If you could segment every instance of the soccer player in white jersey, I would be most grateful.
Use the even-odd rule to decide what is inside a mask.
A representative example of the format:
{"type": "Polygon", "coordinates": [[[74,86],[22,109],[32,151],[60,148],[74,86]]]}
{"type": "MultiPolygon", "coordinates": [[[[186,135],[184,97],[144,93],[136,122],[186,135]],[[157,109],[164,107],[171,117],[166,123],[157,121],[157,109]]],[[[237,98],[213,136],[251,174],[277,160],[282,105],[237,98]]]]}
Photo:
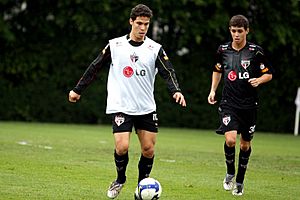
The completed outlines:
{"type": "Polygon", "coordinates": [[[130,136],[133,126],[139,139],[141,148],[141,154],[138,166],[139,171],[138,182],[143,179],[149,176],[152,169],[154,158],[154,150],[158,128],[158,119],[156,111],[156,104],[154,98],[154,87],[155,77],[157,73],[165,80],[169,91],[175,102],[186,108],[186,102],[178,83],[174,69],[161,45],[146,36],[152,15],[151,9],[145,5],[140,4],[132,8],[129,21],[131,26],[131,30],[129,34],[110,40],[107,46],[102,50],[98,56],[89,66],[75,87],[69,93],[69,102],[77,102],[80,98],[82,93],[93,80],[98,72],[107,62],[111,62],[109,70],[107,86],[107,102],[106,113],[112,115],[112,122],[115,144],[114,156],[117,174],[117,178],[111,184],[107,192],[107,196],[112,199],[118,196],[126,180],[126,168],[129,160],[128,151],[130,140],[130,136]]]}

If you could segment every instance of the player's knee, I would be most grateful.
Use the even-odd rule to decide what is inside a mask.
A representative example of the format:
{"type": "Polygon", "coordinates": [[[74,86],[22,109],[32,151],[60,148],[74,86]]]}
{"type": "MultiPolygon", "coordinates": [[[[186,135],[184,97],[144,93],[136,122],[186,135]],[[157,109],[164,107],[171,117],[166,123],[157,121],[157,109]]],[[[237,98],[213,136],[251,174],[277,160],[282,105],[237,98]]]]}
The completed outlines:
{"type": "Polygon", "coordinates": [[[251,141],[247,141],[242,137],[240,141],[240,148],[241,150],[246,152],[247,151],[248,151],[251,145],[251,141]]]}
{"type": "Polygon", "coordinates": [[[240,143],[240,148],[241,150],[246,152],[247,151],[248,151],[250,147],[250,143],[246,143],[248,142],[244,143],[240,143]]]}
{"type": "Polygon", "coordinates": [[[234,147],[236,144],[236,140],[233,138],[228,138],[226,141],[226,145],[229,147],[234,147]]]}
{"type": "Polygon", "coordinates": [[[226,145],[229,147],[235,147],[236,143],[236,138],[237,134],[236,131],[229,131],[225,133],[225,134],[226,145]]]}
{"type": "Polygon", "coordinates": [[[154,146],[150,145],[148,146],[146,146],[142,147],[142,153],[145,157],[152,158],[154,154],[154,146]]]}
{"type": "Polygon", "coordinates": [[[129,145],[127,144],[118,144],[116,147],[116,153],[119,155],[123,155],[127,153],[129,148],[129,145]]]}

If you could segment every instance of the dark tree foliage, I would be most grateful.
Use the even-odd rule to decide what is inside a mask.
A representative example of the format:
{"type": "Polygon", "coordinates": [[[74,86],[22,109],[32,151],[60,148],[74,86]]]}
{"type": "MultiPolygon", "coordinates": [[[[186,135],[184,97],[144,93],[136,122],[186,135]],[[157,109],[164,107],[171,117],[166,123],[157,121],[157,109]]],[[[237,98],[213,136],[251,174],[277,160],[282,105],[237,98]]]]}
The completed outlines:
{"type": "MultiPolygon", "coordinates": [[[[130,9],[138,3],[144,3],[153,9],[154,15],[148,35],[163,45],[175,68],[182,88],[188,102],[188,108],[182,109],[173,103],[162,80],[158,76],[156,86],[156,97],[161,126],[165,126],[213,129],[218,126],[217,106],[211,106],[206,102],[210,87],[211,75],[215,52],[219,44],[230,40],[230,35],[228,29],[228,22],[231,16],[237,14],[242,14],[248,17],[250,21],[250,33],[248,39],[264,48],[276,72],[273,81],[259,88],[261,106],[259,112],[257,129],[262,131],[289,132],[293,131],[296,90],[300,85],[300,67],[299,69],[300,41],[299,27],[300,21],[299,0],[276,1],[250,0],[235,0],[231,1],[211,0],[130,1],[120,0],[115,1],[105,0],[70,0],[60,1],[56,0],[26,1],[17,0],[13,1],[3,0],[0,3],[0,90],[1,94],[0,103],[0,120],[12,120],[71,123],[109,123],[110,119],[105,114],[107,69],[102,70],[95,81],[83,94],[79,103],[75,104],[68,103],[67,98],[68,92],[76,83],[88,65],[106,45],[109,39],[126,34],[131,29],[128,22],[130,9]]],[[[221,84],[218,91],[218,98],[220,98],[221,90],[221,84]]]]}

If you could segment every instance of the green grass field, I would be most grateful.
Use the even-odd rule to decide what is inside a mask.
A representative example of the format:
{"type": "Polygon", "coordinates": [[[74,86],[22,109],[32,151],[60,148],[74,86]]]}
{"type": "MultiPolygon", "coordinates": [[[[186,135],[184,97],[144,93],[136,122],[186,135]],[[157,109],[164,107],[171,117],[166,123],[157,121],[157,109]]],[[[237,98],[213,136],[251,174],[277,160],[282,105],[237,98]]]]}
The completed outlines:
{"type": "MultiPolygon", "coordinates": [[[[110,126],[25,123],[5,122],[0,122],[0,199],[77,199],[106,199],[106,191],[111,181],[115,179],[115,169],[113,157],[114,144],[110,126]]],[[[283,200],[300,199],[300,138],[292,135],[256,133],[253,142],[253,149],[248,168],[245,181],[245,192],[243,197],[235,197],[222,189],[222,181],[225,174],[225,166],[223,152],[223,136],[215,135],[213,131],[203,130],[161,128],[158,137],[154,167],[151,175],[160,181],[163,191],[161,199],[170,200],[234,199],[269,200],[285,199],[283,200]]],[[[130,158],[127,170],[127,182],[120,195],[117,199],[132,200],[137,181],[137,164],[139,156],[139,146],[136,135],[132,134],[129,154],[130,158]]]]}

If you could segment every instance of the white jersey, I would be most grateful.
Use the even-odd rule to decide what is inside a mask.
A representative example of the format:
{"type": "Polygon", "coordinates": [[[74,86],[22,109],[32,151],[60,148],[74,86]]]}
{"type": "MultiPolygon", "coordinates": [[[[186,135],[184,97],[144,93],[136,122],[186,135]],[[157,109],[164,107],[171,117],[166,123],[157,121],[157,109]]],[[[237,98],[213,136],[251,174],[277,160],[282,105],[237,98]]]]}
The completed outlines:
{"type": "Polygon", "coordinates": [[[156,105],[154,97],[154,88],[155,78],[157,71],[155,64],[161,45],[147,37],[142,45],[138,46],[132,46],[129,42],[125,35],[121,37],[116,38],[109,41],[112,62],[110,66],[107,85],[107,93],[108,91],[106,113],[109,114],[118,112],[122,112],[129,115],[144,115],[156,111],[156,105]]]}

